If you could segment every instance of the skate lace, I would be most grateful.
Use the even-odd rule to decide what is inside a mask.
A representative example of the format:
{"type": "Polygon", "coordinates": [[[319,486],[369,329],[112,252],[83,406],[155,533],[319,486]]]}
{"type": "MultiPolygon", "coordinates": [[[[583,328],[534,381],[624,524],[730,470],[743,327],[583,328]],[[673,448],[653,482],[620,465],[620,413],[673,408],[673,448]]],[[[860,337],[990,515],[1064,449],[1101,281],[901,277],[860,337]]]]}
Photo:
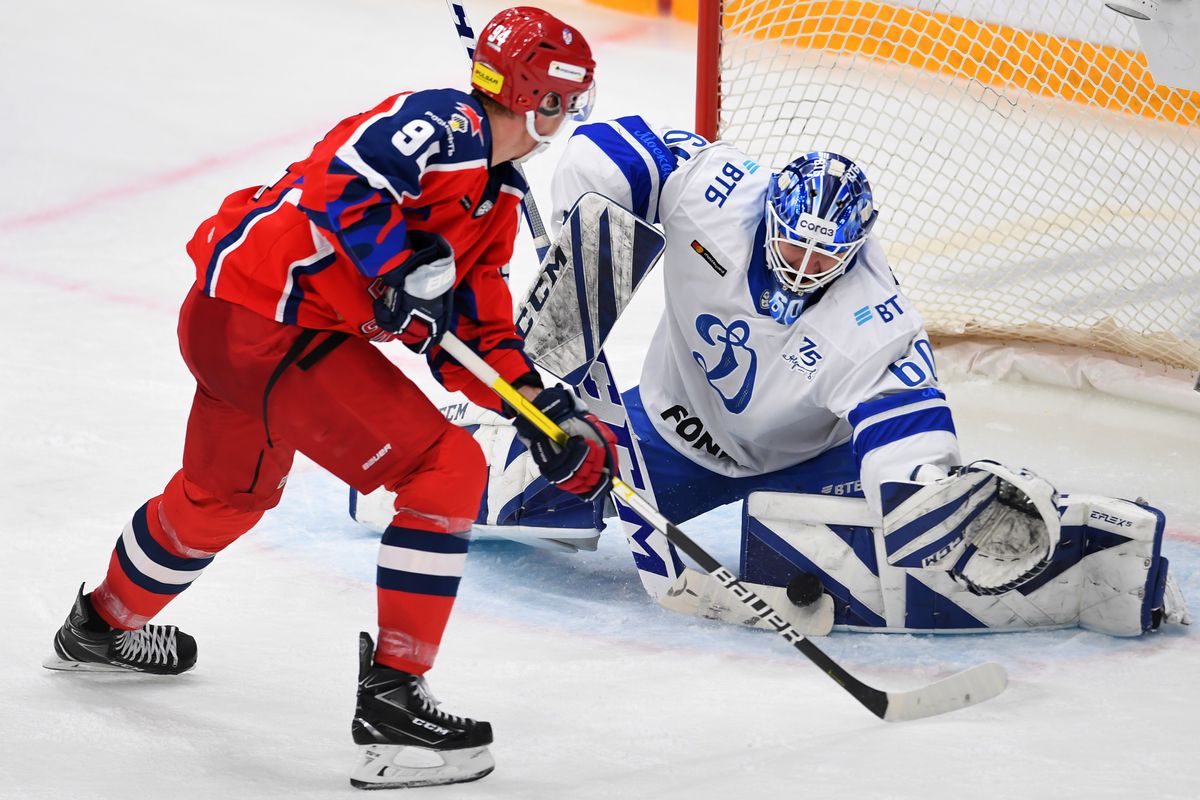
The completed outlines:
{"type": "Polygon", "coordinates": [[[460,725],[466,722],[465,718],[447,713],[439,709],[440,702],[432,693],[423,676],[415,676],[412,686],[413,695],[420,704],[423,711],[433,717],[438,718],[455,725],[460,725]]]}
{"type": "Polygon", "coordinates": [[[148,625],[139,630],[125,631],[117,637],[117,648],[119,655],[127,660],[163,664],[177,664],[176,640],[174,627],[168,626],[148,625]]]}

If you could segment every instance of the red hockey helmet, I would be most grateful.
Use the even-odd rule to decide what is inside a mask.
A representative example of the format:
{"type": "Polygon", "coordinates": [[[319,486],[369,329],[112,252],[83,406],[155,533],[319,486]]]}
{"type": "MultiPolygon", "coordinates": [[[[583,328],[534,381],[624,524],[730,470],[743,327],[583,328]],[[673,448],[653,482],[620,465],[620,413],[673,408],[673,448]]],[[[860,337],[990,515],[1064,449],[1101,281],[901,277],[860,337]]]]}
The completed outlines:
{"type": "Polygon", "coordinates": [[[544,10],[532,7],[514,7],[500,12],[483,29],[476,46],[472,76],[472,86],[510,110],[521,114],[537,110],[553,116],[564,110],[582,120],[590,112],[595,63],[589,46],[581,33],[544,10]]]}

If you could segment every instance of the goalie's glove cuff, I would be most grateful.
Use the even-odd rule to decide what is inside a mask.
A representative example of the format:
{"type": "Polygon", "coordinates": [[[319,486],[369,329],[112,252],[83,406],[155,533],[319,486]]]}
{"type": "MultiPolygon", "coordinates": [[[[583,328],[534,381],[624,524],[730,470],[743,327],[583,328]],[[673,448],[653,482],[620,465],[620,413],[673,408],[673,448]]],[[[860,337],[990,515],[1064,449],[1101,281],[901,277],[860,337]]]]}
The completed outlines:
{"type": "Polygon", "coordinates": [[[520,416],[514,422],[518,435],[528,448],[541,474],[556,487],[589,500],[597,500],[609,491],[617,466],[616,437],[609,427],[589,412],[572,392],[560,385],[541,390],[532,403],[570,436],[564,447],[560,447],[530,421],[520,416]]]}
{"type": "Polygon", "coordinates": [[[431,232],[412,230],[408,232],[409,245],[413,252],[403,264],[383,276],[384,288],[374,302],[375,319],[382,329],[398,334],[401,341],[415,353],[424,353],[437,344],[449,328],[453,305],[452,293],[456,279],[456,266],[452,247],[442,236],[431,232]]]}

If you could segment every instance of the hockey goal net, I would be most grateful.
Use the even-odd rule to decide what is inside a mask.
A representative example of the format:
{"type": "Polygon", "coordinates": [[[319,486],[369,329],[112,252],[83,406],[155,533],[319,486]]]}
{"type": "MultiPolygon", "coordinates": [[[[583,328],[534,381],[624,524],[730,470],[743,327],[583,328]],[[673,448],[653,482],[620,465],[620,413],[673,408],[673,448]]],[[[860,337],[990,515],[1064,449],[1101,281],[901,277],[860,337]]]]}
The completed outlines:
{"type": "Polygon", "coordinates": [[[828,148],[863,163],[881,209],[877,232],[907,293],[918,303],[932,335],[1047,342],[1116,354],[1192,371],[1200,370],[1200,94],[1155,84],[1131,21],[1107,10],[1099,0],[970,1],[700,0],[699,120],[711,119],[722,138],[735,142],[763,164],[778,168],[805,151],[828,148]]]}

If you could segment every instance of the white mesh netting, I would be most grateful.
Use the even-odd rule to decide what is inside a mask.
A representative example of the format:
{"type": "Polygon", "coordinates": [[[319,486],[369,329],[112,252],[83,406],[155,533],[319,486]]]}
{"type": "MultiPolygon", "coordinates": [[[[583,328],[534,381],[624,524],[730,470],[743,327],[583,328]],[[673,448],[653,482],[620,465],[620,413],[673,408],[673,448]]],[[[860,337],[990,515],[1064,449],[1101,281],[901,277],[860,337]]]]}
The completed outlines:
{"type": "Polygon", "coordinates": [[[912,0],[908,2],[725,0],[722,18],[720,134],[774,168],[811,149],[830,149],[863,163],[881,209],[877,229],[901,282],[926,316],[930,333],[1061,343],[1132,356],[1192,371],[1200,365],[1200,95],[1156,85],[1146,67],[1132,24],[1091,1],[1002,2],[912,0]]]}

